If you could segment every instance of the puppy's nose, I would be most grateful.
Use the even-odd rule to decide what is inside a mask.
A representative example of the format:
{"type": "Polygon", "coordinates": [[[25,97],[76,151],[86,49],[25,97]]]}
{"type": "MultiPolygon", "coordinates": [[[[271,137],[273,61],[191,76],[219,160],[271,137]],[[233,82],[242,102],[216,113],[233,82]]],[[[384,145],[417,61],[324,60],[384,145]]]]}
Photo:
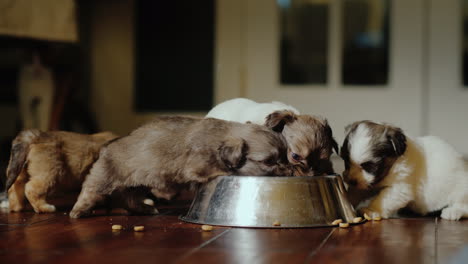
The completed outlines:
{"type": "Polygon", "coordinates": [[[271,176],[294,176],[292,168],[286,165],[282,164],[278,164],[274,169],[271,176]]]}

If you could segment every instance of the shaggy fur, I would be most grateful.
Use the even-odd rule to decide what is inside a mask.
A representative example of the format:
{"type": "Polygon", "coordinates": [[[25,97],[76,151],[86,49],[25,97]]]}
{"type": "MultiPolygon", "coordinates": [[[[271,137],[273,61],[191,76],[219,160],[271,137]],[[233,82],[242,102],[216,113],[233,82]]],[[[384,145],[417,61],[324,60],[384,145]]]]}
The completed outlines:
{"type": "Polygon", "coordinates": [[[287,110],[273,112],[265,118],[265,125],[275,131],[281,132],[288,144],[288,159],[291,164],[297,167],[301,167],[303,171],[308,171],[307,175],[327,175],[334,174],[333,166],[330,158],[334,149],[338,154],[338,145],[333,136],[332,131],[326,119],[318,117],[306,115],[297,115],[292,112],[287,110]]]}
{"type": "MultiPolygon", "coordinates": [[[[123,137],[111,143],[102,149],[100,155],[83,184],[82,191],[69,217],[76,218],[87,215],[96,203],[115,192],[133,187],[148,187],[157,198],[170,199],[175,195],[185,186],[196,183],[203,183],[214,177],[225,175],[291,175],[295,172],[287,165],[286,152],[286,145],[283,138],[277,133],[263,126],[252,124],[244,124],[216,119],[203,119],[191,117],[173,116],[175,117],[160,117],[149,123],[133,131],[129,136],[123,137]]],[[[147,214],[156,212],[154,207],[142,204],[127,207],[135,212],[147,214]]]]}
{"type": "Polygon", "coordinates": [[[260,103],[244,98],[236,98],[222,103],[213,108],[206,116],[211,117],[240,122],[250,122],[265,125],[275,131],[282,133],[286,140],[288,145],[288,159],[291,164],[295,165],[297,170],[302,170],[305,175],[328,175],[334,173],[333,167],[330,158],[334,149],[338,154],[338,145],[333,137],[331,128],[326,119],[315,116],[307,115],[300,115],[298,110],[293,107],[280,102],[264,103],[260,103]]]}
{"type": "Polygon", "coordinates": [[[350,125],[347,129],[346,136],[340,153],[345,162],[345,169],[343,175],[346,182],[358,189],[372,191],[378,190],[378,194],[371,199],[369,205],[365,208],[361,209],[362,213],[366,213],[371,217],[379,216],[387,219],[402,208],[407,207],[417,213],[424,214],[435,211],[442,210],[441,217],[450,220],[457,220],[463,217],[468,217],[468,169],[461,155],[445,142],[439,138],[430,136],[411,139],[405,136],[402,129],[385,124],[380,124],[369,121],[361,121],[350,125]]]}
{"type": "Polygon", "coordinates": [[[117,136],[109,132],[105,132],[89,135],[61,131],[43,132],[36,129],[21,131],[12,143],[11,154],[7,171],[7,177],[6,188],[8,192],[9,206],[11,211],[20,211],[25,209],[26,197],[36,213],[46,213],[55,212],[55,206],[47,203],[46,198],[51,192],[59,192],[65,189],[79,189],[93,162],[98,158],[99,150],[103,144],[117,136]]]}

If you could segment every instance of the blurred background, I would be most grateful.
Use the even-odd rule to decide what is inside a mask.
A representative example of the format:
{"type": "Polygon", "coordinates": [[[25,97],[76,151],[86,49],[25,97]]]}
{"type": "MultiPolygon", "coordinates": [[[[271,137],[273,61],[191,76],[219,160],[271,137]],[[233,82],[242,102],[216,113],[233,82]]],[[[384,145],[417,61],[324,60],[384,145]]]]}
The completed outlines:
{"type": "Polygon", "coordinates": [[[401,127],[411,136],[432,134],[443,137],[464,155],[468,155],[468,63],[468,0],[210,0],[193,1],[107,0],[0,0],[0,178],[4,177],[11,141],[21,129],[35,127],[45,130],[65,130],[86,133],[107,130],[123,135],[158,114],[185,114],[204,115],[213,105],[234,97],[246,97],[262,102],[277,100],[293,105],[303,113],[321,115],[329,120],[338,142],[342,142],[345,126],[354,121],[366,119],[389,122],[401,127]]]}

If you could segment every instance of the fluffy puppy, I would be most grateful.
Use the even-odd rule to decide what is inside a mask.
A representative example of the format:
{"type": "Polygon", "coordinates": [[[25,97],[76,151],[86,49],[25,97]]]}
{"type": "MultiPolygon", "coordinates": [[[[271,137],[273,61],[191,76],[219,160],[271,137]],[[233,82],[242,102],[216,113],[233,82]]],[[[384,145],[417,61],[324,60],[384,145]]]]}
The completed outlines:
{"type": "Polygon", "coordinates": [[[264,103],[260,103],[244,98],[236,98],[222,103],[213,108],[206,116],[211,117],[240,122],[250,122],[265,125],[275,131],[282,133],[287,142],[288,148],[288,159],[291,164],[295,165],[297,170],[303,172],[302,175],[327,175],[335,173],[334,172],[330,157],[334,149],[338,154],[338,145],[333,137],[332,130],[326,119],[320,117],[308,115],[300,115],[298,110],[293,107],[280,102],[264,103]]]}
{"type": "Polygon", "coordinates": [[[249,122],[262,125],[265,121],[265,117],[270,114],[276,111],[281,110],[288,110],[296,114],[299,114],[299,111],[295,108],[289,105],[287,105],[281,102],[274,101],[270,103],[258,103],[252,100],[244,98],[235,98],[221,103],[212,108],[206,116],[208,117],[243,123],[249,122]]]}
{"type": "Polygon", "coordinates": [[[379,217],[387,218],[402,208],[407,207],[417,213],[424,214],[435,211],[442,210],[441,217],[450,220],[457,220],[463,217],[468,217],[468,169],[461,155],[445,142],[439,138],[431,136],[421,137],[412,139],[404,135],[401,129],[390,125],[376,123],[369,121],[360,121],[352,124],[346,128],[346,136],[340,153],[345,163],[344,180],[350,185],[358,189],[372,191],[378,190],[378,194],[371,199],[369,205],[360,211],[372,217],[379,217]]]}
{"type": "Polygon", "coordinates": [[[36,213],[48,213],[55,212],[55,206],[47,203],[46,198],[51,193],[66,189],[79,189],[92,164],[98,157],[101,146],[117,136],[109,132],[105,132],[89,135],[60,131],[43,132],[36,129],[31,129],[20,132],[17,137],[13,140],[7,174],[6,188],[8,192],[9,205],[10,211],[22,211],[25,207],[26,197],[36,213]]]}
{"type": "MultiPolygon", "coordinates": [[[[214,177],[225,175],[254,175],[258,176],[269,175],[292,175],[293,171],[288,165],[286,157],[286,145],[281,135],[263,126],[252,124],[244,124],[209,118],[205,119],[192,117],[175,116],[171,117],[158,117],[153,121],[135,130],[129,135],[112,142],[101,150],[99,158],[93,166],[83,185],[80,195],[70,214],[71,218],[77,218],[88,214],[94,205],[114,192],[136,187],[150,188],[152,193],[158,198],[170,199],[185,186],[196,183],[203,183],[214,177]]],[[[127,205],[126,209],[138,213],[148,214],[157,212],[154,207],[143,204],[127,205]]]]}
{"type": "Polygon", "coordinates": [[[305,175],[327,175],[334,174],[333,166],[330,157],[334,150],[338,154],[338,145],[333,136],[331,128],[326,119],[314,116],[306,115],[299,115],[287,110],[273,112],[265,118],[265,126],[282,134],[287,142],[288,148],[288,162],[296,167],[300,167],[302,171],[306,171],[305,175]]]}

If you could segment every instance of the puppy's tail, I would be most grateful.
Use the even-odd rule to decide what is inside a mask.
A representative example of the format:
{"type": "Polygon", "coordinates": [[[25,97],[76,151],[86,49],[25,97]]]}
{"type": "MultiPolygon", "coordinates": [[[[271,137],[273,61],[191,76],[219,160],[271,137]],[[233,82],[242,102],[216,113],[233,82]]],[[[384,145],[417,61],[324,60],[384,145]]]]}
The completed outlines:
{"type": "Polygon", "coordinates": [[[26,165],[26,161],[29,151],[29,147],[32,142],[41,135],[41,131],[36,129],[31,129],[20,132],[17,137],[13,140],[12,144],[10,157],[9,162],[6,173],[6,192],[12,186],[23,169],[26,165]]]}

